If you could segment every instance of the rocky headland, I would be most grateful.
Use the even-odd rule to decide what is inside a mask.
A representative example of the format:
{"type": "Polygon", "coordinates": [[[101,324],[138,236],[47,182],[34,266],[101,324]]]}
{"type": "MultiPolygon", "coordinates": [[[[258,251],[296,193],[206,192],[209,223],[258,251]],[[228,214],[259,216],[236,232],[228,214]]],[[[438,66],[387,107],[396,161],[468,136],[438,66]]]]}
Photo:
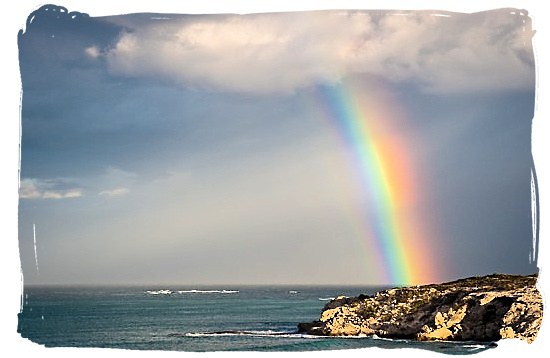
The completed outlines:
{"type": "Polygon", "coordinates": [[[487,342],[507,338],[519,338],[530,343],[535,339],[542,321],[543,307],[542,297],[536,286],[537,275],[522,276],[518,275],[493,274],[488,276],[467,278],[445,283],[397,288],[381,291],[371,296],[363,295],[348,297],[341,296],[324,305],[319,321],[298,324],[299,331],[307,334],[331,336],[344,336],[375,335],[380,337],[419,340],[480,341],[487,342]]]}

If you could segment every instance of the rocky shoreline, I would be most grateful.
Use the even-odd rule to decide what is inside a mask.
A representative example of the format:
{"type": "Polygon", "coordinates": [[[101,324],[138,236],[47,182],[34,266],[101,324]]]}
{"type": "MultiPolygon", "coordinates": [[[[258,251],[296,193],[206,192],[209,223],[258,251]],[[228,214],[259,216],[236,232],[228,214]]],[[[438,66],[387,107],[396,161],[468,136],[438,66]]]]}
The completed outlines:
{"type": "Polygon", "coordinates": [[[481,277],[472,277],[445,283],[397,288],[381,291],[371,296],[365,295],[350,298],[341,296],[324,305],[319,321],[298,324],[299,333],[328,336],[361,336],[376,335],[380,337],[419,340],[479,341],[486,342],[507,338],[518,338],[531,343],[536,337],[542,320],[543,308],[542,296],[536,287],[537,275],[522,276],[518,275],[495,274],[481,277]]]}

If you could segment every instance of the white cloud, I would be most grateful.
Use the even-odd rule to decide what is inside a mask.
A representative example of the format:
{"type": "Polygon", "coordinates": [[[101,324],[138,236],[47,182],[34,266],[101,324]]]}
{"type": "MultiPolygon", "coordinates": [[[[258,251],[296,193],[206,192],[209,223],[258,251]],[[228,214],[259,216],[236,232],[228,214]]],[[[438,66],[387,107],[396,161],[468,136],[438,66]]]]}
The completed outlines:
{"type": "Polygon", "coordinates": [[[81,190],[63,179],[47,179],[25,178],[20,181],[19,196],[20,199],[61,199],[81,197],[83,194],[81,190]]]}
{"type": "Polygon", "coordinates": [[[87,55],[93,58],[98,58],[100,55],[100,51],[98,47],[96,46],[92,46],[85,49],[86,56],[87,55]]]}
{"type": "Polygon", "coordinates": [[[323,11],[319,12],[267,14],[239,16],[212,16],[156,22],[146,26],[137,26],[133,31],[123,34],[117,44],[106,54],[111,71],[130,76],[153,76],[187,85],[208,86],[220,89],[249,92],[289,92],[320,82],[336,82],[352,72],[384,76],[396,81],[421,81],[428,90],[449,92],[495,89],[530,88],[534,86],[530,25],[524,22],[528,17],[506,11],[494,11],[468,15],[434,16],[428,12],[418,12],[411,15],[362,12],[323,11]]]}
{"type": "Polygon", "coordinates": [[[123,188],[118,188],[110,190],[105,190],[100,192],[100,195],[105,195],[110,197],[121,196],[126,194],[130,191],[129,190],[128,188],[125,188],[121,187],[123,188]]]}
{"type": "Polygon", "coordinates": [[[62,199],[82,197],[85,190],[88,195],[93,192],[96,195],[111,197],[123,196],[129,193],[132,186],[136,184],[137,175],[133,173],[125,171],[115,167],[108,167],[102,174],[94,177],[86,178],[50,178],[46,179],[32,178],[22,178],[20,182],[19,195],[19,199],[62,199]]]}

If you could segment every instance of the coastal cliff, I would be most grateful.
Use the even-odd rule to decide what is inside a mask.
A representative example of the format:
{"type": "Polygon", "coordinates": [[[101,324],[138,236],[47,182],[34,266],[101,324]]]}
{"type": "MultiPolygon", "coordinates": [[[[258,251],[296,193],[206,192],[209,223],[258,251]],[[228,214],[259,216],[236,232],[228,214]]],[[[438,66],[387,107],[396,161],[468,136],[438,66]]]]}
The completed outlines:
{"type": "Polygon", "coordinates": [[[371,296],[361,295],[352,298],[341,296],[331,301],[323,307],[320,320],[308,323],[301,323],[297,326],[300,332],[314,335],[343,336],[376,335],[380,337],[420,340],[481,341],[494,341],[504,338],[519,338],[530,343],[535,339],[542,321],[543,307],[542,297],[536,287],[537,275],[522,276],[514,275],[495,274],[481,277],[473,277],[445,283],[397,288],[381,291],[371,296]]]}

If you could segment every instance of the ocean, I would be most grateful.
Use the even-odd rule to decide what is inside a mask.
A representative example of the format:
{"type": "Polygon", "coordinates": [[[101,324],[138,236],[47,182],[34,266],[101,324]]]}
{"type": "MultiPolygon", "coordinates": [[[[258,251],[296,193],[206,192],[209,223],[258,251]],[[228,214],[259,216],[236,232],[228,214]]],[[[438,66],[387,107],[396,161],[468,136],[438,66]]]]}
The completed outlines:
{"type": "Polygon", "coordinates": [[[362,293],[373,294],[384,287],[288,286],[174,287],[98,287],[25,286],[23,291],[21,312],[19,313],[18,330],[21,336],[46,347],[85,347],[139,350],[161,350],[199,352],[218,351],[312,351],[377,347],[390,349],[399,348],[417,348],[449,354],[470,354],[493,348],[494,344],[474,342],[453,343],[449,342],[420,342],[384,339],[375,337],[316,337],[297,333],[297,323],[318,320],[322,307],[331,299],[341,295],[354,296],[362,293]]]}

